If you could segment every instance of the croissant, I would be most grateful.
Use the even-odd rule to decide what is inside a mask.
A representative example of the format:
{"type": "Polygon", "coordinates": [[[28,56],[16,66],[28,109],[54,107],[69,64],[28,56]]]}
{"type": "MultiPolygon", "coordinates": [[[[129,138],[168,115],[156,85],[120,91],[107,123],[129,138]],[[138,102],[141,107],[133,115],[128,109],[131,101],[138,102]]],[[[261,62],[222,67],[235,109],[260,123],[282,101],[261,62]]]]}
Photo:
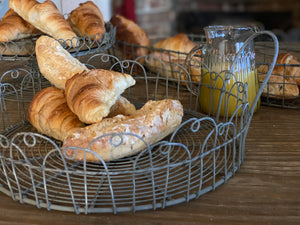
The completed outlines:
{"type": "Polygon", "coordinates": [[[65,85],[66,81],[74,75],[74,74],[84,72],[82,71],[88,70],[84,64],[83,64],[77,59],[71,55],[68,51],[64,49],[58,41],[48,36],[42,35],[44,36],[39,37],[36,43],[35,52],[36,50],[36,57],[41,74],[55,86],[60,89],[65,89],[65,85]]]}
{"type": "Polygon", "coordinates": [[[41,32],[40,31],[30,24],[28,23],[24,20],[15,12],[11,9],[9,9],[2,18],[1,22],[0,23],[0,42],[6,42],[14,40],[17,40],[39,34],[41,32]]]}
{"type": "MultiPolygon", "coordinates": [[[[137,24],[133,21],[122,16],[118,14],[115,14],[110,20],[110,21],[116,28],[116,40],[118,40],[122,42],[126,42],[128,45],[119,44],[119,48],[126,58],[127,59],[135,60],[137,58],[141,56],[144,56],[148,54],[150,49],[150,40],[145,30],[144,30],[137,24]]],[[[144,59],[140,59],[140,62],[143,63],[144,59]]]]}
{"type": "Polygon", "coordinates": [[[100,121],[110,113],[110,109],[116,102],[119,97],[124,91],[127,88],[135,84],[135,80],[130,75],[113,71],[101,69],[95,69],[83,72],[75,75],[66,82],[65,89],[65,93],[68,105],[71,110],[78,116],[80,120],[88,124],[94,123],[100,121]]]}
{"type": "MultiPolygon", "coordinates": [[[[277,58],[276,62],[276,66],[274,68],[266,86],[265,87],[262,94],[264,96],[268,96],[273,98],[282,99],[280,98],[291,99],[296,98],[299,94],[299,90],[298,85],[300,85],[300,66],[289,66],[289,64],[300,65],[295,56],[289,53],[280,53],[277,58]],[[284,64],[286,65],[279,65],[284,64]]],[[[262,65],[258,67],[258,76],[259,82],[263,82],[268,71],[268,65],[262,65]]]]}
{"type": "Polygon", "coordinates": [[[80,3],[78,7],[72,11],[67,19],[72,28],[78,36],[91,36],[92,41],[93,40],[99,40],[101,34],[105,33],[105,24],[102,13],[101,12],[99,8],[91,1],[88,1],[84,3],[80,3]]]}
{"type": "Polygon", "coordinates": [[[74,130],[76,130],[85,126],[71,110],[69,109],[65,98],[64,91],[54,87],[47,87],[38,92],[31,101],[28,112],[28,120],[39,132],[59,140],[63,141],[68,135],[72,134],[74,130]]]}
{"type": "Polygon", "coordinates": [[[121,96],[119,96],[119,97],[116,101],[114,105],[112,105],[111,109],[110,107],[110,111],[107,117],[111,118],[112,117],[119,115],[123,115],[128,116],[134,114],[136,111],[136,109],[134,105],[128,101],[125,97],[121,96]]]}
{"type": "Polygon", "coordinates": [[[191,77],[191,81],[199,82],[201,78],[201,60],[200,56],[202,51],[198,51],[184,68],[188,71],[186,73],[183,69],[184,64],[188,54],[197,45],[191,41],[187,35],[183,33],[180,33],[176,35],[159,41],[153,45],[154,51],[150,54],[154,57],[146,61],[147,67],[152,71],[163,76],[172,78],[178,80],[184,81],[189,80],[187,73],[188,72],[191,77]],[[166,66],[166,69],[163,67],[166,66]]]}
{"type": "Polygon", "coordinates": [[[69,24],[64,17],[59,11],[54,3],[50,0],[46,0],[45,2],[41,3],[35,0],[9,0],[9,7],[17,13],[25,20],[33,25],[38,29],[43,32],[55,38],[55,39],[59,39],[68,40],[66,43],[70,46],[77,46],[77,42],[76,35],[73,31],[69,24]]]}
{"type": "Polygon", "coordinates": [[[100,122],[79,129],[65,139],[63,146],[66,150],[66,156],[79,161],[90,161],[95,162],[100,160],[96,155],[76,148],[77,147],[84,148],[88,148],[100,156],[105,161],[110,161],[133,155],[141,151],[146,148],[145,143],[133,135],[136,135],[142,138],[150,145],[155,143],[161,140],[173,132],[181,123],[183,115],[183,108],[181,104],[178,100],[165,99],[160,101],[149,101],[139,110],[134,114],[130,116],[124,116],[122,115],[111,118],[104,119],[100,122]],[[91,143],[94,139],[103,135],[112,134],[119,134],[122,133],[131,133],[132,135],[125,134],[121,136],[119,135],[115,136],[115,139],[110,136],[102,137],[91,143]]]}

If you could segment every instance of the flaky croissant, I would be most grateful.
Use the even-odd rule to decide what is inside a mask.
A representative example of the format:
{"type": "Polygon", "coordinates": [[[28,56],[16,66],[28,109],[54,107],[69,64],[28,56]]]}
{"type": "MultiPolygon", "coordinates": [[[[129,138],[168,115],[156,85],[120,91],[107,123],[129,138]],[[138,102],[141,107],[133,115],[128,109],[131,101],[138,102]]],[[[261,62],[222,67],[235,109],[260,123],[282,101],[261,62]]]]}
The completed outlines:
{"type": "Polygon", "coordinates": [[[0,23],[0,41],[2,42],[6,42],[14,40],[18,40],[24,38],[25,38],[36,35],[42,33],[32,25],[31,24],[27,22],[15,12],[11,9],[9,9],[2,18],[1,22],[0,23]]]}
{"type": "Polygon", "coordinates": [[[78,116],[80,120],[88,124],[94,123],[100,121],[110,113],[110,109],[116,102],[125,89],[135,84],[134,78],[130,75],[113,71],[101,69],[92,69],[94,70],[87,71],[80,73],[76,74],[66,82],[65,89],[65,93],[68,105],[71,110],[78,116]]]}
{"type": "Polygon", "coordinates": [[[28,112],[28,119],[31,124],[41,133],[62,141],[76,130],[85,126],[85,124],[81,122],[75,114],[70,110],[68,106],[65,98],[64,91],[59,89],[55,87],[47,87],[38,92],[31,101],[30,106],[28,112]]]}
{"type": "MultiPolygon", "coordinates": [[[[116,40],[123,41],[121,42],[125,42],[129,45],[120,44],[119,47],[120,51],[123,53],[125,58],[128,59],[134,60],[140,56],[144,56],[148,54],[150,49],[150,39],[147,34],[146,31],[133,21],[124,17],[124,16],[118,14],[114,14],[110,20],[110,21],[116,28],[116,40]]],[[[143,63],[144,59],[145,58],[140,58],[139,62],[143,63]]]]}
{"type": "Polygon", "coordinates": [[[35,0],[9,0],[9,7],[17,13],[26,21],[33,25],[38,29],[43,32],[57,39],[70,40],[66,42],[69,46],[77,46],[77,42],[76,35],[72,29],[69,24],[65,19],[56,6],[51,0],[47,0],[41,3],[35,0]]]}
{"type": "Polygon", "coordinates": [[[78,36],[90,36],[92,40],[97,40],[99,39],[101,34],[105,33],[105,24],[102,13],[98,7],[91,1],[88,1],[84,3],[80,3],[78,7],[72,11],[71,12],[67,20],[71,26],[71,27],[75,32],[78,36]]]}

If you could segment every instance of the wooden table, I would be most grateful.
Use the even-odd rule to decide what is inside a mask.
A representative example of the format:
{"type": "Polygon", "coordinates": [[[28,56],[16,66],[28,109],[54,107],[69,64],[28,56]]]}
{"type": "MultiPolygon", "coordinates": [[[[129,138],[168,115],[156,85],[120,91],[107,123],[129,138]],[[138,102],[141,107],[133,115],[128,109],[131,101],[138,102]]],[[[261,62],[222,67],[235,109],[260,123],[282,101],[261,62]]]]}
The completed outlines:
{"type": "Polygon", "coordinates": [[[239,172],[225,184],[215,190],[202,196],[198,199],[185,203],[153,211],[140,211],[136,213],[100,214],[77,215],[73,213],[42,209],[38,209],[34,206],[22,204],[14,201],[9,197],[0,192],[0,224],[24,224],[28,225],[39,224],[55,225],[82,224],[86,225],[99,224],[141,224],[145,225],[190,224],[228,224],[232,225],[241,224],[257,225],[264,224],[272,224],[285,225],[300,224],[300,110],[284,109],[268,107],[261,107],[260,111],[254,115],[246,141],[246,159],[239,172]]]}

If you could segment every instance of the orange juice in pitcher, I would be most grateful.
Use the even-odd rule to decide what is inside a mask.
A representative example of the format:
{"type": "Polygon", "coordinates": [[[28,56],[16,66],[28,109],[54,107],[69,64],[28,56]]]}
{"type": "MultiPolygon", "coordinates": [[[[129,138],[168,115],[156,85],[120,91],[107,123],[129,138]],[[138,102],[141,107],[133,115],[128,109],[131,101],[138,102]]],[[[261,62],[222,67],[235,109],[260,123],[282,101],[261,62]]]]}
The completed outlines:
{"type": "Polygon", "coordinates": [[[241,112],[246,103],[249,103],[249,108],[254,103],[258,109],[260,101],[254,102],[254,101],[259,89],[257,75],[255,65],[255,56],[253,44],[253,40],[247,39],[256,31],[251,27],[229,26],[210,26],[204,28],[207,40],[204,53],[204,62],[202,68],[202,78],[199,96],[199,102],[200,110],[207,113],[219,116],[231,116],[235,114],[240,115],[241,112]]]}

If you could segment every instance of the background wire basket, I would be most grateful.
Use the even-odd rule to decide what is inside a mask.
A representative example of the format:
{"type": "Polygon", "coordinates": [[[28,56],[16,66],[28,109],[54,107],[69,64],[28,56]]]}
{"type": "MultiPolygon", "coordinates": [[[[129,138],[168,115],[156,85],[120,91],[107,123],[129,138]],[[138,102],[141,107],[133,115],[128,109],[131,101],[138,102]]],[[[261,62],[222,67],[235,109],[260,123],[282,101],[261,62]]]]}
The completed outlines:
{"type": "MultiPolygon", "coordinates": [[[[300,43],[280,43],[279,55],[285,53],[289,54],[297,59],[299,59],[292,63],[276,62],[275,68],[279,68],[280,72],[276,69],[274,69],[270,78],[262,94],[261,103],[264,105],[283,108],[287,108],[300,109],[300,82],[300,43]],[[293,72],[291,75],[288,71],[293,68],[293,72]]],[[[258,73],[260,73],[259,69],[263,66],[268,69],[270,65],[270,60],[272,57],[272,46],[267,42],[261,42],[261,41],[256,44],[256,48],[257,62],[258,73]]]]}
{"type": "MultiPolygon", "coordinates": [[[[123,95],[138,108],[142,107],[148,100],[177,99],[183,104],[184,112],[182,124],[169,136],[163,140],[151,146],[147,146],[143,151],[133,156],[109,162],[105,162],[99,158],[99,163],[81,162],[72,160],[65,155],[61,142],[38,133],[27,120],[27,113],[30,102],[36,92],[49,85],[38,71],[25,66],[15,67],[2,75],[0,86],[1,112],[0,159],[1,163],[0,184],[0,190],[19,202],[34,205],[39,208],[44,208],[78,213],[131,212],[142,210],[163,208],[195,199],[227,182],[238,170],[244,160],[245,142],[248,129],[253,114],[246,99],[247,89],[242,82],[238,84],[238,93],[228,93],[223,89],[224,95],[236,98],[237,106],[233,115],[220,116],[220,110],[204,114],[198,111],[198,95],[181,86],[187,85],[158,73],[149,73],[142,63],[149,60],[148,56],[141,57],[134,60],[121,60],[116,56],[121,53],[109,54],[104,52],[91,55],[78,55],[78,59],[86,64],[89,69],[101,68],[124,72],[132,75],[136,81],[136,85],[127,89],[123,95]]],[[[119,133],[111,135],[112,139],[116,135],[122,137],[135,134],[119,133]]],[[[189,73],[183,66],[181,71],[188,77],[189,73]]]]}
{"type": "MultiPolygon", "coordinates": [[[[156,63],[149,66],[143,62],[149,73],[163,73],[171,80],[180,80],[180,82],[184,84],[184,80],[199,82],[200,78],[197,72],[201,73],[201,64],[200,60],[186,60],[189,54],[184,52],[179,52],[163,49],[156,49],[152,47],[139,46],[130,43],[122,42],[117,40],[117,45],[113,48],[109,50],[111,54],[117,55],[122,60],[130,58],[135,60],[139,57],[136,53],[136,49],[139,48],[148,49],[149,54],[155,51],[167,56],[163,56],[165,60],[162,64],[160,59],[156,59],[156,63]],[[182,76],[182,70],[188,70],[188,76],[182,76]]],[[[275,66],[285,68],[282,73],[272,72],[271,78],[267,83],[261,96],[261,104],[263,105],[284,108],[300,109],[300,95],[296,94],[300,92],[300,85],[295,82],[296,79],[300,80],[300,64],[275,63],[275,66]],[[299,68],[297,73],[291,75],[287,73],[287,68],[299,68]],[[290,89],[295,90],[293,96],[290,96],[286,89],[290,89]]],[[[264,65],[267,72],[272,64],[274,53],[274,45],[272,39],[268,36],[264,36],[259,36],[255,39],[256,69],[260,68],[264,65]]],[[[300,56],[300,43],[279,43],[279,53],[287,53],[291,54],[297,58],[299,62],[300,56]]],[[[190,34],[188,36],[190,40],[197,44],[202,44],[206,42],[206,39],[204,35],[190,34]]],[[[266,74],[258,71],[260,87],[262,85],[266,74]]],[[[153,44],[167,37],[155,37],[150,41],[153,44]]],[[[183,85],[181,88],[185,88],[183,85]]]]}
{"type": "MultiPolygon", "coordinates": [[[[73,46],[69,46],[66,44],[73,41],[70,40],[58,40],[66,50],[68,50],[73,56],[77,56],[95,53],[104,51],[112,47],[115,41],[115,36],[116,28],[112,26],[109,22],[105,24],[106,31],[103,35],[102,33],[97,40],[92,40],[91,36],[76,37],[78,46],[74,47],[73,46]]],[[[0,60],[5,61],[30,60],[35,59],[35,43],[39,36],[36,36],[28,38],[12,41],[4,42],[0,42],[0,60]]]]}

